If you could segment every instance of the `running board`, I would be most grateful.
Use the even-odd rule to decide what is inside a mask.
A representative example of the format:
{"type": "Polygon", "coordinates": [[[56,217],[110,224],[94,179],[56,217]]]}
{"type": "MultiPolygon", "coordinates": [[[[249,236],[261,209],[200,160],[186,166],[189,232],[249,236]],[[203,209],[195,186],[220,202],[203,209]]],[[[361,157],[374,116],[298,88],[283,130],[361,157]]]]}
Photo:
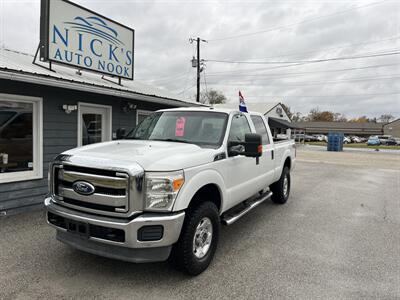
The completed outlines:
{"type": "Polygon", "coordinates": [[[231,214],[229,212],[225,215],[222,218],[222,223],[225,225],[231,225],[243,216],[259,205],[263,202],[267,200],[272,196],[272,192],[270,191],[253,200],[247,200],[242,203],[243,204],[238,204],[244,206],[244,207],[239,210],[237,210],[231,214]]]}

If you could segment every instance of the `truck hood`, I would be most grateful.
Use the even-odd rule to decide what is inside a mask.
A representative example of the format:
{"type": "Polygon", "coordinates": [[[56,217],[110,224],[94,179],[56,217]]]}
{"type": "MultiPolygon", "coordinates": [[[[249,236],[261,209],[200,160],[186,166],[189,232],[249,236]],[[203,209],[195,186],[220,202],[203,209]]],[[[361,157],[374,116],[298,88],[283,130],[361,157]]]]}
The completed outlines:
{"type": "Polygon", "coordinates": [[[174,142],[135,140],[120,140],[95,144],[73,149],[65,152],[63,154],[73,156],[69,159],[73,163],[78,163],[90,166],[92,162],[97,165],[101,162],[107,168],[111,167],[115,168],[122,167],[128,170],[131,165],[139,164],[145,171],[168,171],[189,168],[195,166],[212,162],[216,154],[221,152],[214,149],[203,148],[193,144],[189,144],[174,142]]]}

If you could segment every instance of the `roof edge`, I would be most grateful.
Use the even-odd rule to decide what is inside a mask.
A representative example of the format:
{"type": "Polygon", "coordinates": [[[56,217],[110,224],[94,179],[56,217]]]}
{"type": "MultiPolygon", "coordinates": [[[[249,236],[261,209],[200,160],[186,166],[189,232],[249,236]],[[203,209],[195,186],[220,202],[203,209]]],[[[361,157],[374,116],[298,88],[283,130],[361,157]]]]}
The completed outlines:
{"type": "Polygon", "coordinates": [[[151,95],[140,93],[120,90],[106,87],[102,87],[85,83],[80,83],[60,78],[50,77],[52,76],[34,74],[27,72],[11,70],[5,70],[0,68],[0,79],[3,79],[15,81],[24,82],[41,85],[56,87],[99,94],[106,94],[108,95],[122,98],[139,100],[138,96],[144,97],[149,99],[143,99],[143,101],[173,105],[190,106],[203,106],[205,105],[193,102],[188,102],[181,100],[166,97],[162,97],[155,95],[151,95]]]}

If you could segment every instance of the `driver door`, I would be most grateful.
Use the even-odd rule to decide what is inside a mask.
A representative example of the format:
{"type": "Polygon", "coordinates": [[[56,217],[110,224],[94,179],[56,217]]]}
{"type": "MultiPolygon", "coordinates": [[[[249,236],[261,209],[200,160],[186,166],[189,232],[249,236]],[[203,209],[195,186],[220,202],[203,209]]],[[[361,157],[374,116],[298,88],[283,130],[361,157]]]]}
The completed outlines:
{"type": "MultiPolygon", "coordinates": [[[[255,190],[252,186],[252,182],[257,176],[256,160],[254,158],[246,157],[242,155],[233,156],[229,156],[229,148],[228,150],[228,157],[224,163],[224,167],[223,174],[226,187],[228,200],[225,207],[229,208],[232,207],[253,195],[255,190]]],[[[247,117],[241,113],[233,115],[230,127],[228,139],[228,148],[231,141],[238,142],[245,142],[245,133],[252,133],[247,117]]]]}

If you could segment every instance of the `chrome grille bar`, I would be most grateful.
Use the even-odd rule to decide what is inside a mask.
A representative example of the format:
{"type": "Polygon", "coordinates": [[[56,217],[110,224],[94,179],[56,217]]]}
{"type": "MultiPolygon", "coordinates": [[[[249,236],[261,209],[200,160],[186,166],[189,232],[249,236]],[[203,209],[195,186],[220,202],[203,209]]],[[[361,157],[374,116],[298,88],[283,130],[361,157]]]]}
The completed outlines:
{"type": "Polygon", "coordinates": [[[87,181],[94,185],[94,186],[110,188],[111,189],[127,189],[127,178],[117,177],[112,177],[100,175],[81,173],[72,171],[68,171],[61,169],[59,172],[59,179],[72,183],[79,180],[87,181]]]}
{"type": "Polygon", "coordinates": [[[96,172],[98,170],[87,168],[82,168],[74,170],[67,170],[75,166],[54,165],[52,196],[55,201],[65,206],[84,211],[95,213],[99,213],[112,216],[118,216],[130,214],[130,198],[131,192],[130,178],[127,173],[115,172],[113,177],[113,173],[100,170],[103,174],[92,174],[91,171],[96,172]],[[83,181],[92,184],[95,189],[93,194],[86,195],[81,194],[74,190],[73,184],[78,181],[83,181]]]}
{"type": "Polygon", "coordinates": [[[59,193],[60,196],[94,204],[105,205],[115,207],[126,207],[127,205],[127,198],[128,197],[124,196],[104,195],[104,194],[95,193],[91,195],[81,195],[77,193],[72,189],[63,187],[61,187],[59,193]]]}

